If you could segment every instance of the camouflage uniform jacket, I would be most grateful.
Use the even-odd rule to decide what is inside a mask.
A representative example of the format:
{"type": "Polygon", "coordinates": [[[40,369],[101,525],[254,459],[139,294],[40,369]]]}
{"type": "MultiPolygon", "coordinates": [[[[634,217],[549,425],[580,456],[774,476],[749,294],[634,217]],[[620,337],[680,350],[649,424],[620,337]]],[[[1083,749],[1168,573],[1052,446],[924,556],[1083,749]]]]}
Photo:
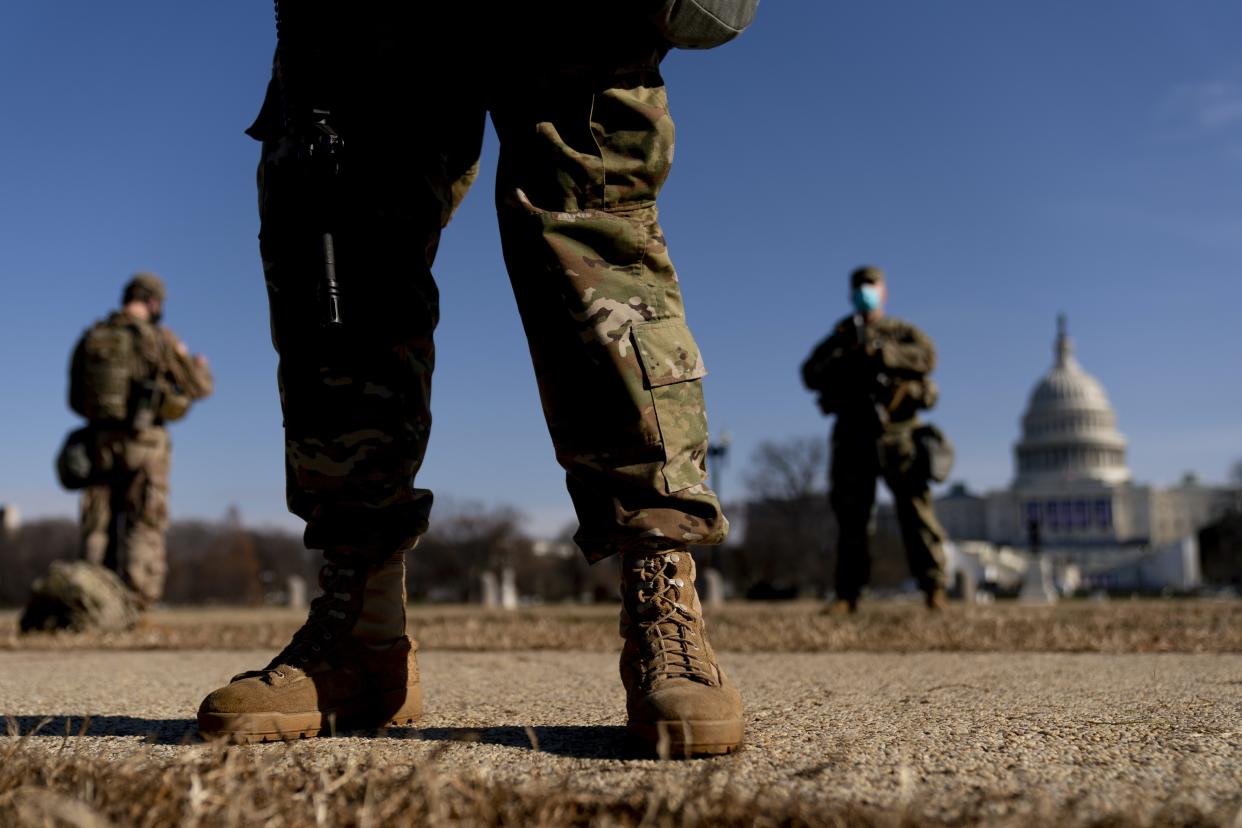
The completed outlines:
{"type": "Polygon", "coordinates": [[[938,396],[935,384],[928,376],[936,364],[935,346],[930,338],[913,324],[885,316],[857,327],[855,316],[847,316],[838,323],[831,334],[818,345],[802,366],[802,378],[806,387],[819,393],[819,406],[824,413],[838,415],[838,424],[875,423],[878,417],[883,426],[904,424],[913,421],[919,410],[933,407],[938,396]]]}
{"type": "MultiPolygon", "coordinates": [[[[179,338],[168,328],[133,316],[122,311],[116,311],[96,325],[121,326],[128,327],[135,337],[133,366],[131,376],[138,380],[152,379],[162,395],[177,394],[196,400],[209,396],[213,389],[213,378],[209,368],[193,358],[179,338]]],[[[84,336],[75,349],[70,369],[72,378],[80,377],[84,336]]],[[[82,386],[78,381],[71,381],[70,407],[76,412],[85,416],[82,405],[72,392],[82,386]]],[[[155,425],[161,425],[165,419],[157,412],[155,425]]]]}

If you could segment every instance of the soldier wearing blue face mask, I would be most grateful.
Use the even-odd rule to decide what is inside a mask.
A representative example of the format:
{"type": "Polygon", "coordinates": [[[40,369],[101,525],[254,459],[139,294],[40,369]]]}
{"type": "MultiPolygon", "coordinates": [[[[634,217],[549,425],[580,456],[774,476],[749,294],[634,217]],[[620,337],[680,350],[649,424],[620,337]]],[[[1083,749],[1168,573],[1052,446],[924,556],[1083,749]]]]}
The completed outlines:
{"type": "Polygon", "coordinates": [[[854,313],[841,320],[801,367],[805,387],[817,393],[821,412],[837,417],[831,437],[830,501],[839,527],[833,612],[853,612],[870,573],[868,528],[875,500],[877,478],[883,477],[892,494],[911,572],[925,595],[928,609],[940,609],[945,605],[943,540],[945,534],[933,512],[929,482],[917,448],[918,411],[934,406],[938,390],[929,376],[937,361],[933,341],[915,325],[884,315],[887,294],[884,272],[871,266],[856,269],[849,279],[854,313]]]}

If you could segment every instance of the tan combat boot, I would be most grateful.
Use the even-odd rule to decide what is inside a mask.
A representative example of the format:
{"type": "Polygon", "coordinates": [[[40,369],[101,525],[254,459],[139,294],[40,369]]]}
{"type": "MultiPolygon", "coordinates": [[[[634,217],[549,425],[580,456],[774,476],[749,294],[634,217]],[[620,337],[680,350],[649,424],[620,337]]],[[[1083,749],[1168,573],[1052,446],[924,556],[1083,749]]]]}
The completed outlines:
{"type": "Polygon", "coordinates": [[[621,678],[627,694],[628,731],[656,754],[664,758],[729,753],[740,745],[743,731],[741,696],[721,671],[706,636],[701,606],[694,587],[695,567],[691,555],[684,549],[626,555],[622,563],[623,605],[620,630],[625,640],[620,662],[621,678]]]}
{"type": "Polygon", "coordinates": [[[855,598],[837,598],[827,605],[823,611],[826,614],[832,616],[842,616],[854,614],[858,613],[858,600],[855,598]]]}
{"type": "Polygon", "coordinates": [[[404,551],[371,565],[360,554],[324,553],[327,561],[318,578],[324,593],[312,602],[307,622],[294,634],[291,643],[262,670],[242,673],[204,699],[197,714],[200,732],[205,737],[223,736],[242,742],[294,739],[337,730],[410,724],[422,714],[422,695],[415,655],[417,645],[405,632],[405,580],[404,551]]]}
{"type": "Polygon", "coordinates": [[[929,611],[937,612],[948,608],[948,598],[945,590],[941,587],[935,587],[925,592],[925,605],[929,611]]]}

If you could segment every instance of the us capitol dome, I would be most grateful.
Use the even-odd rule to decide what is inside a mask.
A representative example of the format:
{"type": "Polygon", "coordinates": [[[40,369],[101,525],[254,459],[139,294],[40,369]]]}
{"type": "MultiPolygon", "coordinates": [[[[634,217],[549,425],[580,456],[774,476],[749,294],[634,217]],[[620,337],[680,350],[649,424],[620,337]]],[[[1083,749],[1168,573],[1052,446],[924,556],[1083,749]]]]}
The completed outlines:
{"type": "Polygon", "coordinates": [[[1022,437],[1015,447],[1015,477],[1012,488],[1021,489],[1073,481],[1094,481],[1108,485],[1127,483],[1131,477],[1126,461],[1126,440],[1117,429],[1115,413],[1102,385],[1082,367],[1075,357],[1066,329],[1065,315],[1058,316],[1054,366],[1034,385],[1022,422],[1022,437]]]}
{"type": "Polygon", "coordinates": [[[1127,463],[1127,441],[1117,428],[1117,417],[1103,385],[1079,363],[1067,332],[1064,314],[1058,317],[1052,367],[1035,382],[1020,420],[1020,435],[1013,447],[1014,473],[1008,488],[973,494],[959,482],[934,501],[937,514],[952,540],[984,540],[996,544],[1025,548],[1037,536],[1044,549],[1054,549],[1073,557],[1100,558],[1126,549],[1151,548],[1189,537],[1200,527],[1242,504],[1242,493],[1235,487],[1203,485],[1190,473],[1174,486],[1158,487],[1134,481],[1127,463]]]}

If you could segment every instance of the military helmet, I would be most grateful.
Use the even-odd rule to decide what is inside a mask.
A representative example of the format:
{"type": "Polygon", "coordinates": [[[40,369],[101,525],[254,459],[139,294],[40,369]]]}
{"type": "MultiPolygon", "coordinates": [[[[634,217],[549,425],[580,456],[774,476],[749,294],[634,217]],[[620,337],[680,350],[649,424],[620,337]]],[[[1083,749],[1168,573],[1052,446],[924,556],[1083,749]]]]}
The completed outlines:
{"type": "Polygon", "coordinates": [[[137,300],[141,301],[153,298],[163,301],[167,292],[163,280],[153,273],[141,272],[133,275],[125,286],[123,294],[123,303],[137,300]]]}
{"type": "Polygon", "coordinates": [[[885,281],[885,274],[880,268],[868,265],[857,268],[851,273],[850,280],[851,288],[857,288],[864,284],[883,284],[885,281]]]}

